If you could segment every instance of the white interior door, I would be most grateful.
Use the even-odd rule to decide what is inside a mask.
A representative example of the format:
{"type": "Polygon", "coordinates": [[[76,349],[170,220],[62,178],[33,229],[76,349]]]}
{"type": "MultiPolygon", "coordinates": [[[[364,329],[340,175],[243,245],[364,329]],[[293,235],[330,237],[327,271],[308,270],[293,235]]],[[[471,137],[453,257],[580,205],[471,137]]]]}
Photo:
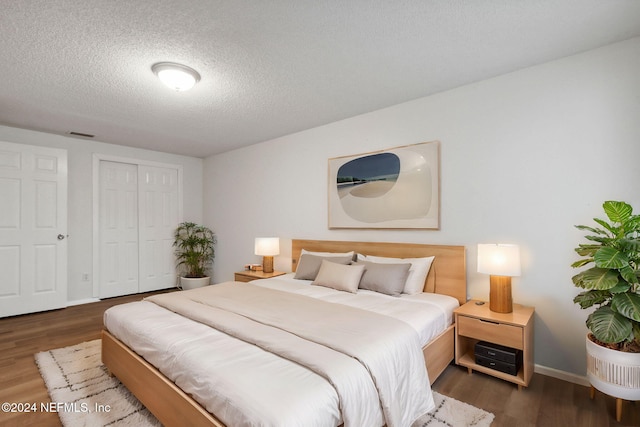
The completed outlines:
{"type": "Polygon", "coordinates": [[[67,150],[0,142],[0,270],[2,277],[0,281],[0,317],[9,316],[64,307],[67,301],[67,150]]]}
{"type": "Polygon", "coordinates": [[[139,187],[140,267],[140,292],[146,292],[173,287],[176,283],[175,263],[172,246],[174,230],[179,222],[178,189],[178,173],[177,169],[141,165],[138,167],[139,187]]]}
{"type": "Polygon", "coordinates": [[[138,269],[138,174],[137,165],[106,161],[101,161],[99,165],[99,272],[99,298],[106,298],[121,295],[137,293],[139,288],[138,269]]]}

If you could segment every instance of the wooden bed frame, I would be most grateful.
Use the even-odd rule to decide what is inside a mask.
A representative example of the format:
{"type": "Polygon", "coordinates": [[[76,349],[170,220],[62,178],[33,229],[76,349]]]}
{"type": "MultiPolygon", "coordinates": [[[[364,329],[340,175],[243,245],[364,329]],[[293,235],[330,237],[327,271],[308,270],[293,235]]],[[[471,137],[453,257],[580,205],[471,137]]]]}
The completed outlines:
{"type": "MultiPolygon", "coordinates": [[[[225,427],[222,423],[150,364],[104,329],[102,335],[102,361],[112,375],[116,376],[158,419],[164,426],[208,426],[225,427]]],[[[412,258],[436,256],[425,282],[425,292],[433,292],[454,297],[462,304],[466,302],[466,273],[465,250],[464,246],[451,246],[391,243],[303,240],[292,240],[292,272],[296,269],[302,249],[319,252],[344,252],[353,251],[368,255],[404,258],[412,258]]],[[[423,348],[425,363],[432,384],[454,358],[454,327],[453,325],[423,348]]]]}

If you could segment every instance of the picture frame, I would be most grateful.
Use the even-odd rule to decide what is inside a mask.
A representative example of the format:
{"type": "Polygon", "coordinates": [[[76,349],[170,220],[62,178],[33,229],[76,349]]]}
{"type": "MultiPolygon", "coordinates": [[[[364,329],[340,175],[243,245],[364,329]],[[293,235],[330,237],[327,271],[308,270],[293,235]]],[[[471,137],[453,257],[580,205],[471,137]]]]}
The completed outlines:
{"type": "Polygon", "coordinates": [[[440,141],[431,141],[361,154],[337,157],[328,159],[328,225],[329,229],[348,228],[391,229],[440,229],[440,141]]]}

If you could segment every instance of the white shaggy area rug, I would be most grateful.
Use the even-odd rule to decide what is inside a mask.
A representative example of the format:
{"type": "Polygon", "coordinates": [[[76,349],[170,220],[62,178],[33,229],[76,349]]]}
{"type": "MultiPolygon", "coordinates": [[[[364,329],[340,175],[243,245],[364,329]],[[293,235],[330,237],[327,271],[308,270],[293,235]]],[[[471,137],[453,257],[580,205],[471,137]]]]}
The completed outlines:
{"type": "MultiPolygon", "coordinates": [[[[123,427],[127,426],[144,427],[160,426],[160,422],[114,377],[110,377],[101,362],[101,340],[94,340],[73,346],[42,352],[35,355],[36,362],[47,387],[51,399],[56,405],[62,423],[65,427],[98,426],[123,427]]],[[[494,419],[494,415],[478,408],[434,392],[435,409],[415,422],[413,427],[488,427],[494,419]]]]}

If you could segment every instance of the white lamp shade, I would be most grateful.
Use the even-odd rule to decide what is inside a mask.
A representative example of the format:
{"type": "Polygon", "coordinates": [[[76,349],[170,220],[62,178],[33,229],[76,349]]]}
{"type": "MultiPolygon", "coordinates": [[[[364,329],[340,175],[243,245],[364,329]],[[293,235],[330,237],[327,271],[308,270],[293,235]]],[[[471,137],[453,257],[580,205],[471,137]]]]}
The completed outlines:
{"type": "Polygon", "coordinates": [[[275,256],[279,254],[279,238],[271,237],[267,238],[255,238],[255,254],[262,256],[275,256]]]}
{"type": "Polygon", "coordinates": [[[508,276],[512,277],[521,275],[520,253],[518,245],[502,244],[478,244],[478,249],[477,272],[498,276],[508,276]]]}

